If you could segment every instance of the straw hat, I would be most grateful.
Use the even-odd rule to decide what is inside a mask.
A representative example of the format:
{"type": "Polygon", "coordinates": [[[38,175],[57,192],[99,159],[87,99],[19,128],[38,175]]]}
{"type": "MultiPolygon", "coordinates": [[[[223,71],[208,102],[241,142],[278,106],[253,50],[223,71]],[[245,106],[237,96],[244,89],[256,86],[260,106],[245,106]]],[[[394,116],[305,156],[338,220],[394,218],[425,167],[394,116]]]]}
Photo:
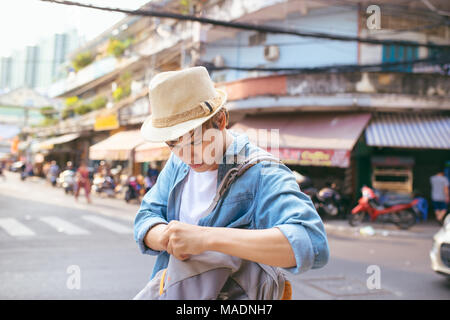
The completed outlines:
{"type": "Polygon", "coordinates": [[[154,142],[161,142],[177,139],[202,124],[216,114],[221,108],[227,100],[227,96],[226,92],[214,88],[214,84],[210,78],[206,68],[199,66],[177,71],[162,72],[153,77],[149,85],[149,96],[152,113],[144,122],[141,128],[141,133],[146,140],[154,142]]]}

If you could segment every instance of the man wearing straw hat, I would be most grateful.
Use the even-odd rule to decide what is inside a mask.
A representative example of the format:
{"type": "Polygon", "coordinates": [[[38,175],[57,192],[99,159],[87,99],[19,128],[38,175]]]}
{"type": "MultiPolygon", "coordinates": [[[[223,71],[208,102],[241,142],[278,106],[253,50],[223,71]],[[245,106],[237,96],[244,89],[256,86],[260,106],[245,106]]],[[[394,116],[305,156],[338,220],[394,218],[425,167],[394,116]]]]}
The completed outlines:
{"type": "Polygon", "coordinates": [[[146,140],[166,143],[172,152],[156,183],[145,196],[135,219],[134,235],[142,254],[158,255],[151,278],[158,272],[167,267],[170,256],[187,261],[191,257],[211,250],[261,264],[283,268],[293,273],[301,273],[313,268],[320,268],[327,263],[329,255],[328,244],[323,224],[309,197],[302,193],[291,170],[281,163],[267,170],[267,161],[258,162],[237,178],[210,211],[217,190],[228,171],[253,154],[271,155],[249,141],[245,133],[240,134],[226,129],[228,122],[228,113],[225,107],[227,96],[224,91],[216,89],[205,67],[195,67],[177,71],[162,72],[153,78],[149,86],[152,113],[142,125],[141,132],[146,140]]]}

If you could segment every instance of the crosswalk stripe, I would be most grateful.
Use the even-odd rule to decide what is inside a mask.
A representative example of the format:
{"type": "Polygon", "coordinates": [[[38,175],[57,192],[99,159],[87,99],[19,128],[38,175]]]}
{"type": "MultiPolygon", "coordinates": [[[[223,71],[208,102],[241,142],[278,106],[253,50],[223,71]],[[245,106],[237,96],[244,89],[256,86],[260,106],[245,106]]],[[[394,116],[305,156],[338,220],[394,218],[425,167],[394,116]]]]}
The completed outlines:
{"type": "Polygon", "coordinates": [[[133,232],[132,229],[121,224],[100,217],[94,216],[83,216],[82,218],[93,223],[110,230],[117,233],[124,234],[130,234],[133,232]]]}
{"type": "Polygon", "coordinates": [[[15,219],[13,218],[1,218],[0,221],[0,227],[2,227],[6,232],[12,236],[34,236],[35,234],[33,231],[15,219]]]}
{"type": "Polygon", "coordinates": [[[58,232],[62,232],[69,235],[80,235],[89,234],[89,231],[86,230],[78,227],[75,225],[57,217],[51,216],[47,217],[44,217],[40,218],[40,220],[55,228],[58,232]]]}

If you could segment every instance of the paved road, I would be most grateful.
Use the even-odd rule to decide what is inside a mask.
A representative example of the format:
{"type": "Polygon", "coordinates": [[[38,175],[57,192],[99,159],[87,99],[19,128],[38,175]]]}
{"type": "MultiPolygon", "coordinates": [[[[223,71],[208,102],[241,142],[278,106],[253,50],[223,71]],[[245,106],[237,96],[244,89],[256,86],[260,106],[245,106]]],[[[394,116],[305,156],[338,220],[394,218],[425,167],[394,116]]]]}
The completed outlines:
{"type": "MultiPolygon", "coordinates": [[[[8,181],[0,181],[0,299],[131,299],[148,280],[155,258],[140,254],[132,234],[132,223],[139,204],[127,204],[121,200],[94,198],[93,205],[88,205],[83,197],[76,203],[73,197],[67,196],[59,189],[53,188],[41,180],[21,182],[16,175],[8,173],[8,181]]],[[[431,238],[437,226],[418,236],[404,236],[395,233],[382,236],[365,237],[353,232],[348,232],[338,222],[337,226],[327,225],[331,254],[329,264],[321,269],[309,271],[299,276],[289,276],[293,284],[295,299],[450,299],[450,281],[431,271],[428,253],[431,247],[431,238]],[[369,289],[366,282],[370,276],[369,284],[380,284],[380,289],[369,289]],[[379,272],[379,283],[373,277],[379,272]]],[[[408,235],[413,235],[413,230],[408,235]]]]}
{"type": "Polygon", "coordinates": [[[6,182],[0,181],[0,299],[130,299],[142,288],[149,276],[153,266],[154,258],[140,254],[132,234],[132,219],[138,207],[137,205],[128,205],[119,201],[94,198],[94,205],[88,206],[84,198],[80,198],[79,203],[59,189],[55,189],[40,181],[19,181],[15,175],[9,174],[6,182]],[[79,290],[74,277],[80,275],[79,290]]]}

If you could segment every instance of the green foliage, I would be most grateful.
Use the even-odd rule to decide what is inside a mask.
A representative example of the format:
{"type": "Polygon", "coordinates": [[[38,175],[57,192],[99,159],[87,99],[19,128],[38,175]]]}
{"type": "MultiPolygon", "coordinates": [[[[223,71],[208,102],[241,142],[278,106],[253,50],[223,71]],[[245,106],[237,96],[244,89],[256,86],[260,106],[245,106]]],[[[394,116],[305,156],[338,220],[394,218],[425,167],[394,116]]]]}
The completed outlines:
{"type": "Polygon", "coordinates": [[[44,118],[37,126],[41,127],[45,127],[55,125],[60,120],[53,118],[44,118]]]}
{"type": "Polygon", "coordinates": [[[117,102],[130,95],[131,93],[131,71],[127,71],[120,75],[118,82],[118,85],[115,91],[112,93],[114,101],[117,102]]]}
{"type": "Polygon", "coordinates": [[[66,106],[62,111],[62,116],[61,114],[62,119],[66,119],[72,117],[73,117],[74,113],[72,109],[71,108],[66,106]]]}
{"type": "Polygon", "coordinates": [[[76,114],[78,115],[82,115],[105,107],[108,101],[106,97],[102,96],[96,96],[91,102],[87,103],[75,96],[71,97],[68,97],[65,102],[66,102],[66,107],[62,111],[62,118],[65,119],[72,117],[76,114]]]}
{"type": "Polygon", "coordinates": [[[75,105],[79,102],[79,100],[77,96],[74,96],[66,98],[65,103],[65,105],[69,107],[73,107],[75,105]]]}
{"type": "Polygon", "coordinates": [[[93,54],[91,52],[87,51],[88,52],[83,52],[76,55],[76,56],[72,62],[72,64],[75,70],[78,71],[87,66],[93,62],[95,58],[93,54]]]}
{"type": "Polygon", "coordinates": [[[131,37],[125,40],[121,40],[114,38],[110,38],[109,43],[107,49],[107,53],[111,55],[113,55],[117,58],[121,57],[127,48],[131,45],[133,41],[131,37]]]}
{"type": "Polygon", "coordinates": [[[131,83],[127,84],[123,87],[122,86],[118,86],[116,90],[113,93],[113,98],[116,103],[126,97],[128,97],[131,93],[131,83]]]}
{"type": "Polygon", "coordinates": [[[182,14],[189,14],[190,12],[191,4],[191,0],[180,0],[180,10],[182,14]]]}
{"type": "Polygon", "coordinates": [[[75,106],[73,110],[76,113],[74,114],[82,115],[91,112],[93,110],[90,104],[80,103],[79,105],[75,106]]]}
{"type": "Polygon", "coordinates": [[[92,110],[96,110],[101,109],[105,107],[108,101],[106,97],[102,96],[97,96],[91,103],[90,105],[92,109],[92,110]]]}
{"type": "Polygon", "coordinates": [[[40,112],[42,116],[46,119],[54,119],[57,113],[56,109],[52,106],[43,106],[45,107],[41,107],[40,112]]]}

